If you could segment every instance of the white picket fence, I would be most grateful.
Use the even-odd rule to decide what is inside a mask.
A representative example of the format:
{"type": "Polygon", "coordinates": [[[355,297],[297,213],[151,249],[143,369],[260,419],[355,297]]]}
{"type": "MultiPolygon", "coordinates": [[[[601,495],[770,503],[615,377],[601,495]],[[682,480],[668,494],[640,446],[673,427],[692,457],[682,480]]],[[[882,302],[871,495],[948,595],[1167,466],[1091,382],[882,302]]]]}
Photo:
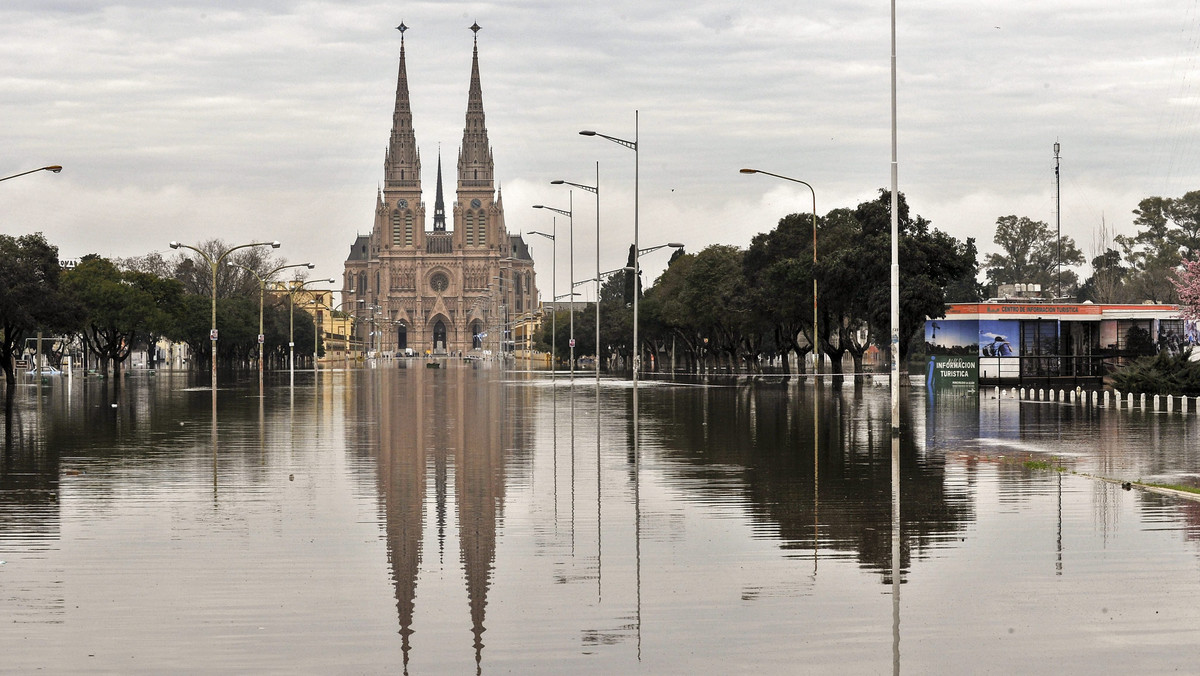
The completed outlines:
{"type": "Polygon", "coordinates": [[[1095,407],[1136,409],[1186,413],[1200,411],[1200,397],[1136,394],[1105,390],[1101,391],[1078,388],[1067,390],[1062,389],[1006,388],[994,387],[993,398],[1007,398],[1032,401],[1055,401],[1095,407]]]}

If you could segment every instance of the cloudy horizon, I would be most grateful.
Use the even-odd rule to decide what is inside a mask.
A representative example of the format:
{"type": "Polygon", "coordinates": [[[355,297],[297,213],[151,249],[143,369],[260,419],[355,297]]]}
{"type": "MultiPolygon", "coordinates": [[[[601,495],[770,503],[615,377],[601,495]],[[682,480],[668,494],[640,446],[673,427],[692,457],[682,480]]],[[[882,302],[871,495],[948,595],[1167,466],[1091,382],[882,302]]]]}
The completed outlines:
{"type": "MultiPolygon", "coordinates": [[[[279,239],[288,261],[314,261],[313,277],[337,277],[356,234],[369,232],[390,129],[400,37],[394,26],[404,21],[411,102],[430,215],[439,143],[451,202],[472,57],[470,23],[477,21],[484,105],[510,232],[549,229],[551,214],[529,208],[537,203],[566,208],[567,189],[548,185],[553,178],[590,184],[600,162],[603,270],[621,266],[633,231],[633,154],[617,145],[577,135],[583,128],[632,139],[635,109],[640,117],[641,244],[681,241],[693,252],[715,243],[743,246],[788,213],[809,211],[812,199],[805,187],[736,172],[744,165],[803,179],[816,187],[818,214],[871,199],[890,182],[889,16],[887,3],[851,1],[805,6],[775,0],[736,7],[723,2],[663,3],[617,2],[591,9],[535,0],[494,3],[251,2],[113,3],[15,1],[0,9],[0,77],[3,82],[0,176],[58,163],[64,172],[26,176],[0,185],[0,233],[44,232],[65,259],[91,253],[120,258],[167,250],[168,241],[279,239]]],[[[1055,224],[1053,143],[1062,145],[1062,228],[1090,260],[1101,221],[1116,234],[1133,234],[1131,212],[1145,196],[1177,197],[1200,186],[1195,160],[1198,101],[1193,90],[1199,34],[1195,4],[1181,10],[1173,2],[1020,2],[898,4],[899,184],[913,211],[957,238],[976,237],[982,255],[992,251],[995,219],[1010,213],[1055,224]]],[[[575,190],[576,278],[589,277],[595,266],[594,197],[575,190]]],[[[550,289],[549,243],[532,238],[541,289],[550,289]]],[[[666,262],[664,254],[647,257],[648,282],[666,262]]],[[[566,288],[566,252],[559,250],[558,286],[566,288]]]]}

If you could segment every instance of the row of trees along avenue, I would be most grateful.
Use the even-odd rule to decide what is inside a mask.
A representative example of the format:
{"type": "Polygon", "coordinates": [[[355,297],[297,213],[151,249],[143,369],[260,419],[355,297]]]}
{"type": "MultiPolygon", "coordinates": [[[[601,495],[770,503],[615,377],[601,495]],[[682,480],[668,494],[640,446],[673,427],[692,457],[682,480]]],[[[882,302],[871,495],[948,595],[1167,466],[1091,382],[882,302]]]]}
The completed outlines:
{"type": "MultiPolygon", "coordinates": [[[[50,364],[59,365],[65,345],[77,339],[91,368],[118,376],[133,349],[145,349],[161,338],[189,344],[193,368],[210,368],[212,356],[210,339],[212,273],[209,264],[192,251],[168,259],[155,252],[138,258],[111,260],[95,255],[83,256],[73,268],[62,269],[56,248],[39,233],[17,237],[0,234],[0,361],[10,393],[15,382],[15,361],[26,351],[26,340],[41,331],[47,336],[68,339],[43,341],[50,364]]],[[[255,276],[244,269],[224,266],[217,270],[217,323],[220,333],[218,365],[231,366],[246,364],[257,358],[260,284],[255,276]]],[[[289,337],[288,303],[286,297],[268,295],[264,315],[266,363],[283,364],[287,357],[289,337]]],[[[264,275],[283,263],[256,246],[234,252],[225,260],[264,275]]],[[[312,345],[315,329],[311,315],[300,308],[293,309],[296,345],[312,345]]],[[[198,247],[215,259],[230,246],[219,240],[209,240],[198,247]]]]}
{"type": "MultiPolygon", "coordinates": [[[[660,357],[674,345],[682,368],[694,368],[703,364],[756,368],[766,358],[794,355],[801,369],[813,346],[812,281],[815,273],[819,291],[816,333],[823,354],[832,359],[832,371],[839,372],[845,354],[860,370],[863,355],[872,343],[886,352],[888,332],[890,196],[882,189],[878,198],[851,209],[838,208],[817,219],[818,257],[813,267],[811,214],[792,214],[781,219],[775,229],[755,236],[748,249],[716,244],[694,255],[676,251],[666,271],[643,295],[640,320],[644,354],[660,357]]],[[[993,241],[997,250],[982,259],[987,287],[977,283],[977,254],[974,239],[961,241],[935,229],[925,218],[910,215],[906,200],[900,195],[901,357],[904,361],[926,317],[941,317],[946,302],[977,302],[1003,284],[1040,283],[1045,298],[1102,303],[1180,303],[1186,318],[1200,315],[1200,190],[1176,198],[1148,197],[1133,210],[1132,233],[1115,235],[1103,217],[1095,228],[1090,256],[1091,274],[1082,280],[1078,271],[1089,261],[1070,236],[1059,236],[1047,223],[1012,214],[997,218],[993,241]]],[[[605,284],[600,297],[602,356],[616,355],[627,363],[630,353],[632,281],[626,273],[617,273],[605,284]]],[[[576,316],[577,355],[594,351],[592,312],[585,311],[576,316]]],[[[557,319],[559,359],[567,357],[566,311],[557,319]]],[[[542,344],[548,350],[551,322],[545,322],[542,344]]]]}
{"type": "Polygon", "coordinates": [[[1187,303],[1178,291],[1187,263],[1200,256],[1200,191],[1191,191],[1178,198],[1150,197],[1143,199],[1133,211],[1132,233],[1115,234],[1103,217],[1095,228],[1089,256],[1085,255],[1069,236],[1058,237],[1052,228],[1043,222],[1013,215],[997,219],[994,241],[1000,251],[987,256],[984,265],[989,284],[1039,283],[1044,292],[1054,293],[1060,298],[1101,303],[1187,303]],[[1073,267],[1081,266],[1090,261],[1091,275],[1081,282],[1073,267]]]}
{"type": "MultiPolygon", "coordinates": [[[[813,267],[812,214],[793,214],[783,218],[773,230],[755,236],[748,249],[716,244],[694,254],[676,250],[662,276],[642,296],[639,321],[643,352],[660,360],[674,348],[681,368],[697,368],[705,364],[757,369],[764,359],[794,355],[801,370],[817,336],[823,353],[831,358],[833,373],[840,373],[843,356],[849,354],[859,371],[863,356],[872,343],[885,350],[889,335],[890,193],[881,189],[878,198],[851,209],[836,209],[817,219],[818,257],[813,267]],[[813,327],[812,282],[815,273],[819,289],[817,326],[813,327]]],[[[947,299],[962,301],[979,299],[975,240],[961,241],[932,227],[925,218],[910,215],[904,195],[899,195],[899,215],[901,278],[901,336],[917,335],[927,316],[941,316],[947,299]]],[[[606,281],[600,295],[602,357],[607,365],[612,355],[630,363],[632,274],[617,272],[606,281]]],[[[575,324],[576,354],[594,354],[594,313],[590,310],[577,313],[575,324]]],[[[567,358],[566,311],[561,311],[555,322],[543,321],[542,349],[549,349],[551,324],[557,324],[559,359],[567,358]]],[[[902,339],[900,359],[907,359],[910,341],[902,339]]],[[[786,372],[789,360],[781,360],[786,372]]]]}

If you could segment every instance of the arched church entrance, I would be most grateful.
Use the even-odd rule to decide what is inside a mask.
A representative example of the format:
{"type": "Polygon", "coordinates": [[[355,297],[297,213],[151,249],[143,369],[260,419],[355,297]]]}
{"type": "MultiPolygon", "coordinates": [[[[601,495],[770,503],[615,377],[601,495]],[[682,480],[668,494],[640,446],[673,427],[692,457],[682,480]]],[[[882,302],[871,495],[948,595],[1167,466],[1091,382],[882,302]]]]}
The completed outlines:
{"type": "Polygon", "coordinates": [[[446,353],[446,327],[444,322],[439,319],[435,324],[433,328],[433,353],[446,353]]]}
{"type": "Polygon", "coordinates": [[[470,330],[472,335],[472,349],[482,349],[483,345],[483,340],[482,333],[483,329],[482,324],[479,320],[475,320],[471,324],[470,330]]]}
{"type": "Polygon", "coordinates": [[[405,350],[408,347],[407,342],[407,327],[404,323],[397,326],[397,349],[401,351],[405,350]]]}

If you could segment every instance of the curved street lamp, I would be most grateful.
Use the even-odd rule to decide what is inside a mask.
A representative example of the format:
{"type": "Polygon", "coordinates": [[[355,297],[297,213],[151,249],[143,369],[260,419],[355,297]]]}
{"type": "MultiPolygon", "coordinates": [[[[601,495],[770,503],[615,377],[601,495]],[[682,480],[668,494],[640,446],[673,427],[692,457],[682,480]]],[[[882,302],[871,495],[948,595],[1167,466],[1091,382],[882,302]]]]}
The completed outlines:
{"type": "MultiPolygon", "coordinates": [[[[334,313],[347,304],[353,304],[358,301],[353,300],[345,300],[332,307],[326,304],[321,304],[317,300],[319,306],[329,310],[330,316],[331,331],[336,330],[334,313]]],[[[345,318],[343,318],[343,332],[344,357],[348,364],[349,358],[349,347],[350,334],[353,325],[351,323],[351,329],[346,328],[345,318]]],[[[348,292],[344,289],[339,291],[344,297],[348,292]]],[[[349,314],[344,311],[343,314],[349,314]]]]}
{"type": "Polygon", "coordinates": [[[660,249],[669,247],[678,249],[685,248],[683,243],[674,242],[661,245],[658,245],[638,250],[638,257],[660,249]]]}
{"type": "Polygon", "coordinates": [[[600,379],[600,361],[599,356],[600,334],[600,309],[599,304],[600,272],[600,211],[599,188],[599,164],[597,160],[596,165],[596,180],[595,185],[589,185],[560,180],[551,181],[551,185],[569,185],[595,194],[596,198],[596,276],[594,280],[597,285],[597,294],[595,308],[595,330],[596,360],[595,366],[597,385],[600,379]]]}
{"type": "MultiPolygon", "coordinates": [[[[316,283],[323,283],[327,282],[332,284],[337,283],[337,279],[321,279],[309,280],[302,282],[298,285],[293,283],[288,286],[289,309],[289,351],[290,373],[294,378],[294,295],[296,291],[303,290],[307,284],[316,283]]],[[[314,332],[316,325],[314,319],[314,332]]]]}
{"type": "Polygon", "coordinates": [[[218,254],[215,260],[199,248],[174,241],[170,241],[169,246],[173,249],[185,248],[197,253],[210,265],[211,273],[211,319],[210,338],[212,351],[211,360],[211,386],[215,403],[217,383],[217,347],[218,333],[216,325],[217,273],[221,263],[230,253],[240,249],[261,246],[269,246],[276,249],[282,245],[279,241],[243,244],[232,247],[218,254]]]}
{"type": "Polygon", "coordinates": [[[49,171],[53,173],[58,173],[62,171],[62,166],[58,165],[50,165],[52,166],[39,167],[41,168],[26,171],[0,178],[0,181],[3,181],[22,176],[42,171],[49,171]]]}
{"type": "Polygon", "coordinates": [[[260,302],[258,342],[259,346],[259,354],[258,367],[261,383],[264,369],[263,362],[265,336],[263,316],[265,289],[270,277],[281,270],[289,268],[304,267],[311,269],[315,267],[313,263],[286,264],[277,267],[260,276],[257,271],[249,267],[234,263],[229,261],[228,266],[241,269],[251,273],[260,282],[260,302]]]}
{"type": "MultiPolygon", "coordinates": [[[[569,249],[569,273],[570,279],[574,280],[573,273],[573,191],[569,191],[569,208],[566,210],[540,205],[532,205],[536,209],[544,209],[567,216],[569,220],[569,235],[571,242],[569,249]]],[[[570,343],[569,348],[570,352],[570,374],[573,379],[575,368],[575,344],[573,328],[574,322],[574,301],[572,300],[570,316],[570,343]]]]}
{"type": "Polygon", "coordinates": [[[820,377],[822,360],[819,339],[818,318],[817,262],[817,222],[815,189],[808,183],[802,180],[756,169],[742,168],[739,173],[748,174],[758,173],[801,184],[809,188],[812,195],[813,204],[812,209],[813,264],[813,338],[814,360],[816,376],[820,377]]]}
{"type": "Polygon", "coordinates": [[[551,308],[552,312],[552,351],[551,356],[552,376],[555,369],[556,349],[556,309],[553,303],[556,293],[556,237],[554,233],[556,232],[556,219],[552,219],[552,233],[548,234],[537,231],[530,231],[529,234],[541,236],[552,240],[552,304],[551,308]]]}
{"type": "MultiPolygon", "coordinates": [[[[634,226],[634,246],[636,250],[639,245],[639,173],[640,169],[639,144],[639,111],[635,110],[635,139],[631,141],[589,130],[579,131],[580,135],[598,137],[606,139],[634,151],[635,157],[635,203],[634,226]]],[[[633,303],[633,362],[632,379],[636,390],[640,361],[640,347],[638,341],[638,318],[639,300],[638,285],[637,281],[640,277],[640,268],[636,256],[633,264],[635,284],[633,303]]]]}

